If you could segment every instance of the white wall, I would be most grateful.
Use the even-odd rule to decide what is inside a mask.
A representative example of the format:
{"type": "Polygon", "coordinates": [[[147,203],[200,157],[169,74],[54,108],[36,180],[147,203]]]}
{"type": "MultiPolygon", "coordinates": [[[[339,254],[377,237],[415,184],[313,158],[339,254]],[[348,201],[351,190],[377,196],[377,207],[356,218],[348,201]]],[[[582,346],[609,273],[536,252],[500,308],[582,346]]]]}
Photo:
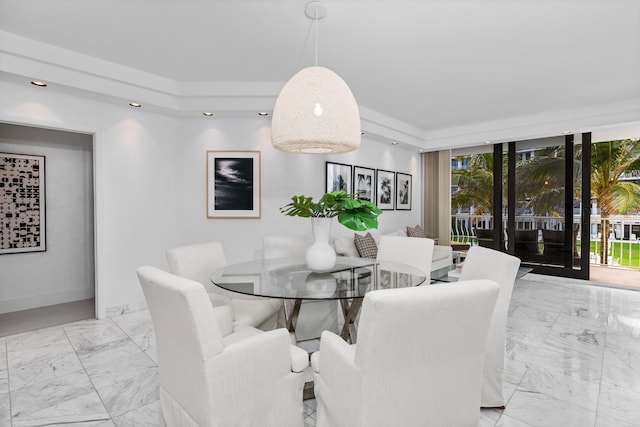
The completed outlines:
{"type": "MultiPolygon", "coordinates": [[[[229,263],[251,258],[260,252],[262,235],[308,233],[311,227],[305,219],[286,217],[277,209],[288,202],[291,195],[303,193],[317,197],[324,192],[325,162],[330,161],[413,174],[412,211],[385,211],[379,220],[382,232],[420,223],[422,202],[420,185],[422,176],[419,154],[400,148],[364,139],[360,150],[342,155],[296,155],[278,152],[270,146],[270,118],[206,118],[182,119],[111,104],[60,94],[52,90],[0,82],[0,121],[94,133],[95,172],[96,268],[98,316],[110,315],[116,307],[135,309],[144,306],[144,299],[135,275],[136,268],[147,264],[166,268],[164,250],[174,246],[210,240],[223,241],[229,263]],[[262,219],[206,219],[206,150],[262,150],[262,219]]],[[[336,222],[333,228],[334,236],[351,232],[336,222]]]]}
{"type": "Polygon", "coordinates": [[[39,155],[45,155],[45,179],[46,251],[42,252],[7,254],[0,256],[0,270],[2,274],[0,282],[0,313],[4,313],[90,298],[94,297],[93,180],[92,139],[91,135],[12,125],[0,123],[0,152],[39,155]]]}
{"type": "Polygon", "coordinates": [[[96,248],[96,295],[98,316],[103,317],[111,307],[139,308],[145,304],[135,273],[136,267],[147,264],[165,266],[164,249],[176,244],[180,235],[177,204],[179,165],[178,155],[183,139],[178,135],[179,121],[174,118],[153,114],[126,106],[114,105],[56,93],[54,88],[41,89],[31,86],[0,82],[0,121],[18,123],[94,134],[94,173],[96,248]]]}
{"type": "MultiPolygon", "coordinates": [[[[273,148],[270,141],[270,119],[256,116],[255,118],[220,118],[183,120],[181,134],[184,138],[181,155],[183,176],[181,181],[184,228],[181,238],[183,244],[213,240],[223,241],[228,262],[251,259],[260,253],[262,235],[291,234],[303,234],[311,232],[310,222],[302,218],[284,216],[278,209],[289,202],[292,195],[301,194],[317,198],[325,192],[325,165],[327,161],[413,174],[412,211],[384,211],[379,218],[380,231],[385,232],[421,223],[421,167],[419,154],[400,148],[364,139],[359,150],[339,155],[312,155],[284,153],[273,148]],[[262,159],[262,219],[206,219],[206,150],[260,150],[262,159]]],[[[332,226],[332,236],[347,234],[353,232],[335,221],[332,226]]]]}

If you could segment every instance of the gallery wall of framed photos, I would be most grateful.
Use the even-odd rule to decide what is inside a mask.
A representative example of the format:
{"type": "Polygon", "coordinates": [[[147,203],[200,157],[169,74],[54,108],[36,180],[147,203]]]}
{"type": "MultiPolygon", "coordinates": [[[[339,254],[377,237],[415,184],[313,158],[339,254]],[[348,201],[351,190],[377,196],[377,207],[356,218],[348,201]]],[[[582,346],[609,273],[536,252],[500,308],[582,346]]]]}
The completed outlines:
{"type": "Polygon", "coordinates": [[[411,200],[412,190],[412,175],[405,173],[361,166],[330,162],[326,161],[325,191],[329,192],[343,190],[362,199],[374,202],[382,210],[412,210],[411,200]]]}

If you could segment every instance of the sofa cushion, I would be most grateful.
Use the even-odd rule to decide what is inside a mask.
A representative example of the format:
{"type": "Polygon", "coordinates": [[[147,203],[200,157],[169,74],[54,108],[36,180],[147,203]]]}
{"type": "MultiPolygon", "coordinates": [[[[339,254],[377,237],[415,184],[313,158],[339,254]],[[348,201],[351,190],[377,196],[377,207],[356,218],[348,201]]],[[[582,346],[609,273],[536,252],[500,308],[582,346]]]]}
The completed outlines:
{"type": "MultiPolygon", "coordinates": [[[[357,249],[355,245],[354,236],[352,233],[352,235],[339,237],[334,240],[334,247],[336,252],[338,256],[356,257],[360,257],[357,249]]],[[[378,229],[372,229],[364,233],[353,233],[363,236],[368,233],[373,237],[377,244],[379,242],[380,236],[378,229]]]]}
{"type": "Polygon", "coordinates": [[[360,257],[367,258],[375,259],[377,257],[378,247],[377,243],[374,238],[370,233],[363,236],[358,234],[354,234],[354,242],[360,256],[360,257]]]}
{"type": "MultiPolygon", "coordinates": [[[[402,229],[397,229],[397,230],[386,234],[384,235],[395,236],[401,236],[406,237],[407,235],[406,229],[404,229],[400,228],[402,229]]],[[[378,244],[379,243],[379,239],[377,239],[378,244]]]]}
{"type": "Polygon", "coordinates": [[[337,255],[351,257],[359,257],[359,256],[354,240],[351,236],[343,236],[335,239],[334,242],[334,247],[337,255]]]}
{"type": "Polygon", "coordinates": [[[432,262],[434,262],[442,260],[447,258],[451,256],[452,251],[451,247],[447,246],[434,245],[434,248],[432,258],[432,262]]]}
{"type": "Polygon", "coordinates": [[[408,226],[406,227],[407,231],[407,236],[412,237],[422,238],[426,238],[427,237],[424,230],[420,225],[416,225],[415,227],[410,227],[408,226]]]}
{"type": "MultiPolygon", "coordinates": [[[[355,244],[355,236],[353,235],[335,238],[334,242],[334,246],[337,254],[341,256],[356,257],[360,256],[358,249],[355,244]]],[[[452,262],[452,248],[449,246],[434,245],[434,248],[432,258],[432,271],[449,266],[452,262]]],[[[373,229],[368,232],[373,238],[377,247],[380,237],[379,231],[377,229],[373,229]]],[[[383,235],[390,235],[407,236],[405,230],[413,227],[407,227],[404,229],[400,229],[383,235]]],[[[364,233],[353,233],[363,237],[364,233]]]]}

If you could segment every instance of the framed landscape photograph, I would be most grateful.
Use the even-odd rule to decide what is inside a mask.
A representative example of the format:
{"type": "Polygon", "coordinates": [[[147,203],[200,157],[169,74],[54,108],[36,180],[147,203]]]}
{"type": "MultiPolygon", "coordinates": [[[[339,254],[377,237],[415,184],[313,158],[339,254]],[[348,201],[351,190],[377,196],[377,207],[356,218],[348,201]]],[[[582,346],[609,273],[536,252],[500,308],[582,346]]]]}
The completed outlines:
{"type": "Polygon", "coordinates": [[[398,172],[396,174],[396,210],[411,210],[412,181],[412,175],[398,172]]]}
{"type": "Polygon", "coordinates": [[[46,251],[45,185],[45,156],[4,153],[0,153],[0,254],[7,254],[46,251]]]}
{"type": "Polygon", "coordinates": [[[338,163],[326,162],[326,192],[330,192],[343,190],[350,194],[352,193],[352,166],[338,163]]]}
{"type": "Polygon", "coordinates": [[[376,174],[376,194],[377,206],[382,210],[394,210],[395,180],[395,172],[377,169],[376,174]]]}
{"type": "Polygon", "coordinates": [[[261,218],[261,151],[207,151],[207,218],[261,218]]]}
{"type": "Polygon", "coordinates": [[[375,170],[369,168],[354,166],[353,171],[353,181],[354,189],[353,194],[360,199],[369,201],[375,204],[375,170]]]}

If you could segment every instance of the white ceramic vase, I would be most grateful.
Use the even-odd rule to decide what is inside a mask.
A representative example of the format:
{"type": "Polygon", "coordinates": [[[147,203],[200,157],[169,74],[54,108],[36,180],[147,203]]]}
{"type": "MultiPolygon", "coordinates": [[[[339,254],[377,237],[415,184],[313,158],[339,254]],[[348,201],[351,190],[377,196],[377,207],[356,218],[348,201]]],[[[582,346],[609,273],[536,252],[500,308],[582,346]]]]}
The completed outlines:
{"type": "Polygon", "coordinates": [[[313,238],[313,244],[307,250],[305,256],[307,267],[314,271],[325,271],[334,267],[336,262],[336,254],[334,248],[329,244],[329,240],[332,218],[311,217],[313,238]]]}

